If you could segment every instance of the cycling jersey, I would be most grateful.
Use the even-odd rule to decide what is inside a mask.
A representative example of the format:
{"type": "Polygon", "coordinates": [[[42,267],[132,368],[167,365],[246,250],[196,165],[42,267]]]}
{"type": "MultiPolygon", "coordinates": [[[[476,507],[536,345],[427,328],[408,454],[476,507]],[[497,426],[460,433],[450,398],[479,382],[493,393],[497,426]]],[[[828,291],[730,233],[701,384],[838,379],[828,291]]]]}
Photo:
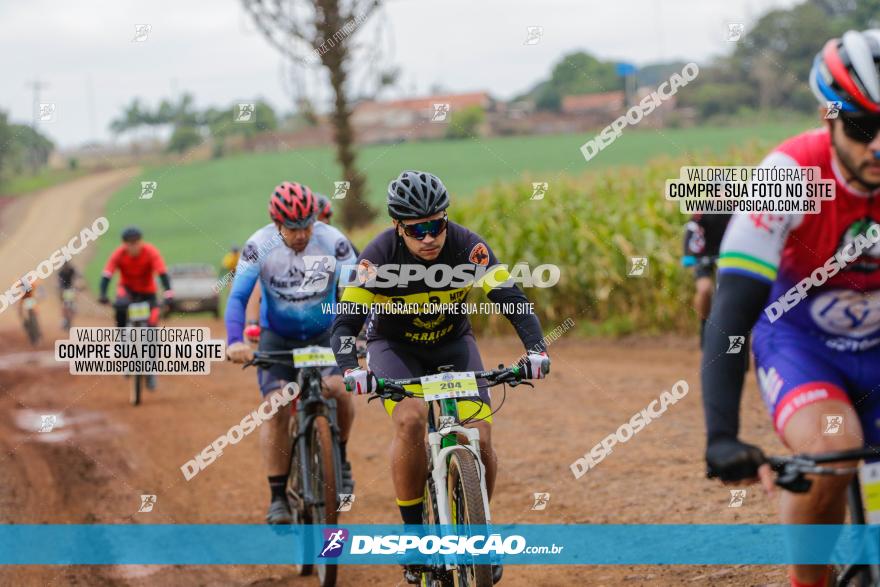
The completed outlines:
{"type": "Polygon", "coordinates": [[[228,344],[242,341],[246,305],[258,278],[262,289],[262,300],[260,306],[260,325],[287,339],[310,340],[331,327],[334,314],[322,306],[335,303],[337,283],[343,265],[353,265],[356,259],[350,242],[337,228],[315,221],[312,235],[305,249],[300,253],[285,245],[275,225],[271,223],[258,230],[249,238],[242,251],[227,304],[225,317],[228,344]]]}
{"type": "Polygon", "coordinates": [[[865,194],[848,186],[832,157],[831,137],[825,129],[806,132],[782,143],[760,163],[765,167],[819,166],[822,179],[834,180],[836,198],[821,203],[819,214],[781,215],[767,214],[735,215],[725,233],[719,258],[720,286],[707,325],[703,356],[702,379],[707,432],[710,443],[721,438],[737,438],[739,424],[738,413],[744,373],[743,363],[729,353],[736,339],[742,340],[753,326],[756,373],[762,395],[780,435],[794,412],[815,402],[833,400],[851,403],[861,418],[866,439],[880,439],[880,407],[876,387],[880,373],[880,302],[874,293],[880,286],[880,247],[863,236],[880,220],[880,212],[874,202],[880,190],[865,194]],[[855,243],[868,244],[856,255],[855,243]]]}
{"type": "MultiPolygon", "coordinates": [[[[506,268],[500,265],[493,252],[479,235],[456,223],[448,222],[444,246],[436,259],[427,262],[412,254],[394,227],[382,232],[365,248],[358,258],[359,275],[369,277],[375,274],[379,279],[364,279],[363,283],[345,288],[341,300],[356,306],[361,310],[339,314],[334,325],[333,342],[338,351],[338,337],[357,335],[368,315],[367,341],[385,339],[416,347],[431,348],[461,338],[472,331],[466,312],[453,310],[430,313],[419,311],[403,311],[399,313],[369,311],[373,304],[405,304],[409,307],[425,304],[462,304],[474,285],[481,285],[490,301],[501,304],[502,312],[512,323],[526,348],[543,351],[541,328],[536,316],[525,309],[528,300],[517,286],[504,284],[510,276],[506,268]],[[380,273],[384,268],[402,265],[432,267],[447,265],[450,271],[429,271],[435,285],[429,285],[427,278],[408,281],[405,285],[399,280],[383,280],[380,273]],[[454,268],[469,268],[471,278],[457,277],[454,268]],[[443,281],[443,275],[451,277],[443,281]],[[481,276],[478,268],[485,271],[481,276]]],[[[357,359],[353,353],[337,355],[337,360],[343,369],[357,367],[357,359]]],[[[402,268],[397,274],[405,275],[402,268]]],[[[468,272],[458,272],[459,277],[468,272]]]]}
{"type": "Polygon", "coordinates": [[[880,210],[873,196],[880,194],[880,189],[872,194],[859,192],[848,186],[832,159],[829,133],[825,129],[806,132],[784,142],[762,162],[761,166],[815,166],[820,168],[822,178],[835,180],[836,196],[834,200],[821,202],[821,212],[817,214],[779,215],[765,214],[738,215],[732,220],[723,240],[718,265],[721,273],[731,272],[746,275],[772,284],[768,310],[762,314],[756,328],[790,328],[825,341],[826,347],[846,351],[861,351],[880,344],[880,297],[871,295],[880,285],[880,242],[864,249],[861,255],[847,264],[822,284],[819,279],[807,289],[805,299],[783,311],[782,304],[771,304],[793,287],[843,250],[849,250],[857,235],[864,235],[869,228],[880,221],[880,210]]]}
{"type": "Polygon", "coordinates": [[[61,267],[58,271],[59,285],[61,289],[69,289],[73,287],[74,280],[77,275],[76,269],[71,265],[67,265],[61,267]]]}
{"type": "Polygon", "coordinates": [[[149,243],[143,242],[139,254],[133,257],[129,254],[125,245],[120,245],[111,255],[102,273],[103,277],[109,280],[118,269],[120,273],[120,279],[118,291],[119,295],[124,295],[125,291],[140,294],[151,294],[157,291],[154,274],[163,275],[167,272],[164,260],[156,247],[149,243]]]}

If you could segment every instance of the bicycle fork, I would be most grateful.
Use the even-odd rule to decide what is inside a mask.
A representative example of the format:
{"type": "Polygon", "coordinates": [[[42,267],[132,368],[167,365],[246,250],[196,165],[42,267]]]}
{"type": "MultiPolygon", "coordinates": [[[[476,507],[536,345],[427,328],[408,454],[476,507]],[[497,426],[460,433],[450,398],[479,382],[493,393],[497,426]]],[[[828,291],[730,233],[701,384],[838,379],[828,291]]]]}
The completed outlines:
{"type": "MultiPolygon", "coordinates": [[[[479,477],[484,510],[487,525],[491,524],[491,520],[487,489],[485,480],[486,472],[485,466],[480,458],[479,431],[473,428],[466,428],[459,425],[445,426],[439,432],[429,432],[428,436],[431,458],[430,466],[435,492],[438,522],[441,527],[452,527],[452,521],[449,506],[449,497],[447,485],[448,466],[447,460],[452,451],[463,450],[473,452],[479,467],[479,477]],[[468,445],[455,444],[450,446],[442,447],[442,441],[445,436],[463,434],[468,438],[468,445]]],[[[446,570],[452,570],[457,566],[446,561],[445,566],[446,570]]]]}

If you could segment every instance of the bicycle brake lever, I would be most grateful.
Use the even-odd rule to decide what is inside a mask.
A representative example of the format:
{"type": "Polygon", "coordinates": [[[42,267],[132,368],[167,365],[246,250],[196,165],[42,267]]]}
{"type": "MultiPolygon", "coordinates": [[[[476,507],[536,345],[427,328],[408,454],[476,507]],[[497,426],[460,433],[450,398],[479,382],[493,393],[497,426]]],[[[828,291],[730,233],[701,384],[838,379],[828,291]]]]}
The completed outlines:
{"type": "Polygon", "coordinates": [[[780,473],[775,481],[776,485],[793,493],[804,493],[808,492],[812,485],[812,480],[808,479],[799,471],[789,471],[787,470],[780,473]]]}

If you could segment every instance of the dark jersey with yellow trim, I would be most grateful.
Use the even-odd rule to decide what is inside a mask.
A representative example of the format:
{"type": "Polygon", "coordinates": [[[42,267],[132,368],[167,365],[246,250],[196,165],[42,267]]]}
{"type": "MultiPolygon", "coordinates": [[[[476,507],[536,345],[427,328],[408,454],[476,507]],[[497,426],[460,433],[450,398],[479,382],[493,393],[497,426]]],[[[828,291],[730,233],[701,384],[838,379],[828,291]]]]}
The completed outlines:
{"type": "MultiPolygon", "coordinates": [[[[492,302],[502,304],[502,312],[514,326],[527,348],[543,351],[541,327],[535,315],[522,309],[528,305],[528,299],[517,286],[506,283],[510,276],[505,266],[499,264],[493,252],[479,235],[456,223],[449,222],[444,245],[437,259],[427,262],[412,254],[394,228],[381,232],[358,256],[359,285],[346,287],[340,299],[348,307],[357,307],[361,311],[343,311],[336,316],[333,329],[333,343],[336,350],[339,337],[357,334],[369,314],[367,333],[368,340],[386,339],[427,348],[460,338],[472,330],[467,312],[382,311],[369,313],[370,308],[380,304],[390,309],[391,305],[407,308],[423,307],[427,304],[463,304],[474,285],[482,287],[492,302]],[[392,277],[405,274],[405,265],[425,267],[425,279],[409,279],[405,285],[392,277]]],[[[357,358],[336,356],[341,367],[357,367],[357,358]]]]}

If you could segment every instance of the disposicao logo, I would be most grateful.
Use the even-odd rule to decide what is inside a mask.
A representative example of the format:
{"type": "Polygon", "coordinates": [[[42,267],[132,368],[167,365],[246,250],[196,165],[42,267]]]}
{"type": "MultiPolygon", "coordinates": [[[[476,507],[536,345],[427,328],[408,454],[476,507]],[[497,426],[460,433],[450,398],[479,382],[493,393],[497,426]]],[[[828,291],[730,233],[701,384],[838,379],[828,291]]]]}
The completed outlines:
{"type": "Polygon", "coordinates": [[[321,552],[318,558],[334,558],[338,557],[342,554],[344,545],[349,536],[349,531],[345,529],[334,529],[328,528],[323,530],[324,536],[324,544],[321,552]]]}

